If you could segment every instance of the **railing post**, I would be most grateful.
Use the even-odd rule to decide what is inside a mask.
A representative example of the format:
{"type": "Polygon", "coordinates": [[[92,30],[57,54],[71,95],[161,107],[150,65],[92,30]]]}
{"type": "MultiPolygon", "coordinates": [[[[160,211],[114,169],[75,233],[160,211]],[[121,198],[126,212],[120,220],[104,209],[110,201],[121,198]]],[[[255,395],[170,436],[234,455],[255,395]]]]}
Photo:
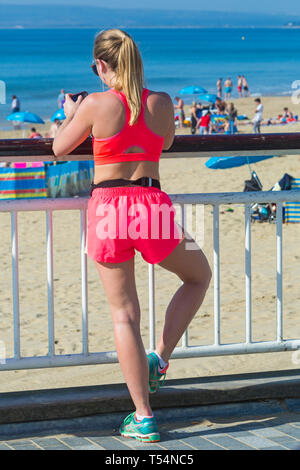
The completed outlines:
{"type": "Polygon", "coordinates": [[[81,208],[80,213],[81,242],[81,279],[82,301],[82,351],[84,355],[88,355],[89,351],[88,338],[88,294],[87,271],[87,256],[85,252],[86,243],[87,235],[87,231],[86,210],[81,208]]]}
{"type": "MultiPolygon", "coordinates": [[[[186,230],[187,222],[187,216],[186,209],[184,204],[182,204],[180,205],[181,211],[181,225],[184,231],[186,230]]],[[[188,329],[186,329],[182,337],[182,346],[183,348],[187,348],[188,346],[188,329]]],[[[184,282],[180,283],[183,284],[183,283],[184,282]]]]}
{"type": "Polygon", "coordinates": [[[20,359],[20,328],[19,305],[19,272],[18,249],[18,215],[17,211],[11,211],[11,230],[12,252],[12,276],[13,298],[13,311],[14,333],[14,355],[15,359],[20,359]]]}
{"type": "Polygon", "coordinates": [[[53,222],[52,211],[46,210],[46,227],[47,249],[47,280],[48,302],[48,353],[50,357],[53,357],[55,353],[54,326],[54,292],[53,269],[53,222]]]}
{"type": "Polygon", "coordinates": [[[283,301],[282,297],[283,293],[282,288],[282,219],[283,203],[278,203],[276,207],[276,257],[277,271],[276,275],[277,291],[276,307],[277,311],[277,341],[281,342],[283,337],[283,327],[282,323],[283,309],[283,301]]]}
{"type": "Polygon", "coordinates": [[[214,344],[219,346],[220,342],[220,254],[219,231],[219,204],[215,204],[213,207],[213,239],[214,261],[214,344]]]}
{"type": "Polygon", "coordinates": [[[251,273],[251,204],[245,204],[245,279],[246,301],[246,343],[251,343],[252,339],[252,296],[251,273]]]}

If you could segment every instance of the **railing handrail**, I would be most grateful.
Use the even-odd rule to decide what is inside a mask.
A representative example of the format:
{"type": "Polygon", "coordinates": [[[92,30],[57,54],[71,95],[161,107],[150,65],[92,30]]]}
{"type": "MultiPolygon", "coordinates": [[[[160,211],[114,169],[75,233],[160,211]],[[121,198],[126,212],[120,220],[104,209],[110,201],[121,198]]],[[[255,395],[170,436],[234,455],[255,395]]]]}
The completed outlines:
{"type": "MultiPolygon", "coordinates": [[[[174,204],[193,204],[214,205],[231,204],[274,203],[279,203],[299,201],[299,190],[290,190],[286,191],[283,190],[279,191],[236,192],[216,193],[198,193],[176,194],[168,194],[174,204]]],[[[86,208],[88,203],[89,197],[81,197],[79,198],[55,198],[29,199],[17,200],[13,199],[9,200],[0,200],[0,212],[25,211],[37,211],[44,210],[48,211],[55,210],[78,210],[86,208]]]]}
{"type": "MultiPolygon", "coordinates": [[[[191,135],[176,135],[171,148],[163,152],[163,158],[198,157],[223,156],[230,155],[273,155],[300,154],[300,133],[271,133],[267,134],[246,134],[224,135],[209,135],[205,136],[191,135]]],[[[22,160],[31,161],[39,160],[50,161],[93,160],[92,138],[89,137],[69,155],[60,157],[56,157],[53,153],[52,148],[53,139],[48,138],[38,139],[0,139],[0,162],[9,162],[22,160]]]]}

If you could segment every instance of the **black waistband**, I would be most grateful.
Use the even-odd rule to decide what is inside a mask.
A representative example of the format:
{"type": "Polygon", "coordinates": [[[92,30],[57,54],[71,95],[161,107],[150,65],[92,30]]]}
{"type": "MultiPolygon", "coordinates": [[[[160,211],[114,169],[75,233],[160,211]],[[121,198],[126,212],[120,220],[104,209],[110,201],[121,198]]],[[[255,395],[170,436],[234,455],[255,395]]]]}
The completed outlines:
{"type": "Polygon", "coordinates": [[[136,185],[146,187],[155,187],[159,189],[161,189],[160,183],[159,180],[153,179],[149,177],[143,177],[136,180],[116,179],[109,180],[103,181],[97,184],[92,183],[91,188],[90,195],[92,195],[92,191],[96,188],[101,188],[120,187],[125,186],[136,185]]]}

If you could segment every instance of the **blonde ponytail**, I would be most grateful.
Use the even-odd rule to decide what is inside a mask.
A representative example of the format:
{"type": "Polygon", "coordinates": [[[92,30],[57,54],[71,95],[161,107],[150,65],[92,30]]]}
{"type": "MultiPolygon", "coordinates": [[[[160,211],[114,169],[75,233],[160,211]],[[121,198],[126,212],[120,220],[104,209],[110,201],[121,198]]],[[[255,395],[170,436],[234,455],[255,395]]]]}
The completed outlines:
{"type": "Polygon", "coordinates": [[[127,99],[128,105],[130,109],[130,119],[129,124],[132,125],[136,123],[141,110],[142,94],[144,83],[144,73],[142,60],[138,49],[135,43],[129,34],[123,31],[116,29],[101,32],[96,36],[94,47],[94,58],[103,60],[107,62],[115,73],[116,77],[116,81],[114,87],[117,91],[123,91],[127,99]]]}

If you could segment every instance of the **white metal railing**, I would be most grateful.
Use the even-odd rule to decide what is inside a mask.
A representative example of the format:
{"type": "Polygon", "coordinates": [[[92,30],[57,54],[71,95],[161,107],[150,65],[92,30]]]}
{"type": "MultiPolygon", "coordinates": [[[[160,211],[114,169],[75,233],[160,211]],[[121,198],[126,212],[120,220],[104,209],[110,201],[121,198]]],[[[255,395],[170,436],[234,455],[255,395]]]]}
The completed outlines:
{"type": "MultiPolygon", "coordinates": [[[[87,228],[86,219],[86,213],[88,198],[61,199],[17,200],[0,201],[0,212],[11,212],[12,268],[14,344],[14,356],[0,362],[0,370],[9,370],[54,367],[89,364],[113,363],[118,361],[116,351],[89,353],[88,332],[88,304],[87,257],[85,253],[86,232],[87,228]],[[48,356],[35,357],[21,357],[20,350],[19,290],[18,255],[18,214],[22,211],[46,211],[47,286],[48,290],[48,356]],[[55,350],[54,325],[53,256],[53,241],[52,212],[62,210],[80,210],[81,240],[81,276],[82,298],[82,352],[78,354],[56,355],[55,350]]],[[[270,352],[300,349],[300,339],[283,339],[282,260],[282,211],[283,203],[289,201],[299,201],[299,191],[268,191],[253,193],[178,194],[170,195],[172,202],[182,207],[182,222],[184,222],[185,207],[190,204],[213,205],[213,245],[214,259],[213,263],[214,281],[214,340],[213,344],[201,346],[189,346],[187,330],[183,336],[181,345],[174,350],[172,358],[180,358],[270,352]],[[272,341],[252,342],[251,265],[251,203],[277,203],[276,231],[277,281],[277,331],[276,338],[272,341]],[[245,285],[246,301],[245,324],[245,342],[221,344],[220,317],[220,278],[219,207],[224,204],[242,204],[245,208],[245,285]]],[[[149,350],[153,350],[155,346],[155,274],[153,265],[149,265],[149,350]]]]}

